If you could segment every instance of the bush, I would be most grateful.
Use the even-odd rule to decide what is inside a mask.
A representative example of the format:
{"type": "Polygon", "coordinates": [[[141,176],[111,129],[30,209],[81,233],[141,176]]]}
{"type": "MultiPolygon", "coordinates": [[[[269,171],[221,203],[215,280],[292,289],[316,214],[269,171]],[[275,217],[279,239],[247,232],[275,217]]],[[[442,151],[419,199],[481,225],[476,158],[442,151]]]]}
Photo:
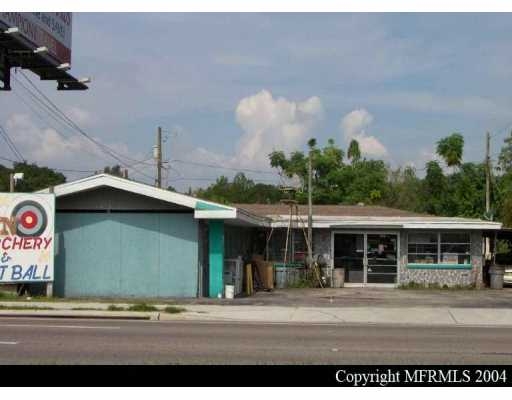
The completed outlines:
{"type": "Polygon", "coordinates": [[[180,313],[186,311],[185,308],[173,306],[166,306],[163,311],[167,313],[174,314],[180,313]]]}
{"type": "Polygon", "coordinates": [[[120,307],[115,305],[109,305],[107,309],[109,311],[125,311],[125,308],[124,307],[120,307]]]}
{"type": "Polygon", "coordinates": [[[147,303],[138,303],[140,304],[135,304],[131,305],[128,309],[128,311],[140,311],[145,312],[158,311],[158,310],[155,306],[146,304],[147,303]]]}

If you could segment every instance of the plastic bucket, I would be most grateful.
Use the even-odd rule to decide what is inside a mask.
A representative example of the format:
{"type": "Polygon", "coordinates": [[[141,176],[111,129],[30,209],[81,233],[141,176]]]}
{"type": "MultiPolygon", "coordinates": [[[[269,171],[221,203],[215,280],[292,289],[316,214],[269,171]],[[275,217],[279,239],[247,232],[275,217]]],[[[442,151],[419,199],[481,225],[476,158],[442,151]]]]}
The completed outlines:
{"type": "Polygon", "coordinates": [[[336,288],[340,288],[344,286],[345,276],[345,269],[343,268],[334,268],[332,272],[332,287],[336,288]]]}
{"type": "Polygon", "coordinates": [[[234,299],[235,287],[234,285],[225,285],[225,298],[228,299],[234,299]]]}

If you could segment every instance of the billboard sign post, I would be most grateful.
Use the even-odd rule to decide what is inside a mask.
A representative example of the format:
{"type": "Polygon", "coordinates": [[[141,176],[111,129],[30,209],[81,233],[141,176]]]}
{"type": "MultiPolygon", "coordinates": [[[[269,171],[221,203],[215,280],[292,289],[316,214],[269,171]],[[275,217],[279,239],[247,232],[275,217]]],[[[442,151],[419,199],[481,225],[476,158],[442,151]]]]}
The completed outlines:
{"type": "Polygon", "coordinates": [[[51,194],[5,193],[0,193],[0,283],[52,282],[54,278],[54,230],[55,196],[51,194]]]}

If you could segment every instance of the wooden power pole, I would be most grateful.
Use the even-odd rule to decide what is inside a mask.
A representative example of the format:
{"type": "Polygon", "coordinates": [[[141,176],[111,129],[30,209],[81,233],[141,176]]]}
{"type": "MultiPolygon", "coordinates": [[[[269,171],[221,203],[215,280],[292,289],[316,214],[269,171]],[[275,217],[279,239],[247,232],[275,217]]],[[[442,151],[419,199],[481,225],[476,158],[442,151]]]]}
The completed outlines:
{"type": "Polygon", "coordinates": [[[308,265],[310,268],[313,264],[313,241],[312,226],[313,220],[312,213],[313,215],[312,206],[312,151],[311,148],[309,152],[308,163],[308,229],[307,233],[309,245],[308,246],[308,265]]]}
{"type": "Polygon", "coordinates": [[[488,131],[486,134],[486,157],[485,161],[486,169],[486,195],[485,202],[486,212],[486,216],[489,217],[490,215],[490,189],[491,171],[490,148],[490,134],[488,131]]]}
{"type": "Polygon", "coordinates": [[[162,186],[162,128],[158,126],[157,133],[157,138],[156,142],[155,153],[154,155],[156,160],[157,166],[157,170],[156,187],[161,188],[162,186]]]}
{"type": "Polygon", "coordinates": [[[14,173],[10,173],[9,177],[10,179],[10,191],[12,194],[15,190],[15,186],[14,173]]]}

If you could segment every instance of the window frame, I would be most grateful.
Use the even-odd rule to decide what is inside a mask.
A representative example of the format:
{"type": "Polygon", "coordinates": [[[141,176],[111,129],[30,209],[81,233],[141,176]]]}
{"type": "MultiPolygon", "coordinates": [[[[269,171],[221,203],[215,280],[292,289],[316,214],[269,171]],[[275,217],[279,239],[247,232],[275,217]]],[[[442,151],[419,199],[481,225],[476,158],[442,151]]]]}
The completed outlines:
{"type": "MultiPolygon", "coordinates": [[[[437,238],[437,247],[436,262],[432,263],[423,263],[415,262],[413,263],[409,261],[409,244],[426,244],[434,245],[434,243],[426,243],[410,242],[410,235],[419,232],[409,231],[407,234],[407,264],[409,268],[424,269],[441,269],[445,268],[448,269],[452,268],[457,269],[468,269],[472,268],[472,256],[471,252],[472,244],[472,236],[470,232],[458,231],[422,231],[423,233],[427,233],[432,235],[435,234],[437,238]],[[455,245],[453,244],[468,245],[469,247],[469,254],[467,254],[470,262],[461,264],[459,263],[443,263],[442,260],[441,244],[455,245]],[[462,243],[441,242],[441,236],[443,233],[462,234],[468,236],[468,242],[462,243]]],[[[410,253],[413,254],[428,254],[426,253],[410,253]]],[[[464,253],[455,253],[459,255],[464,253]]]]}

